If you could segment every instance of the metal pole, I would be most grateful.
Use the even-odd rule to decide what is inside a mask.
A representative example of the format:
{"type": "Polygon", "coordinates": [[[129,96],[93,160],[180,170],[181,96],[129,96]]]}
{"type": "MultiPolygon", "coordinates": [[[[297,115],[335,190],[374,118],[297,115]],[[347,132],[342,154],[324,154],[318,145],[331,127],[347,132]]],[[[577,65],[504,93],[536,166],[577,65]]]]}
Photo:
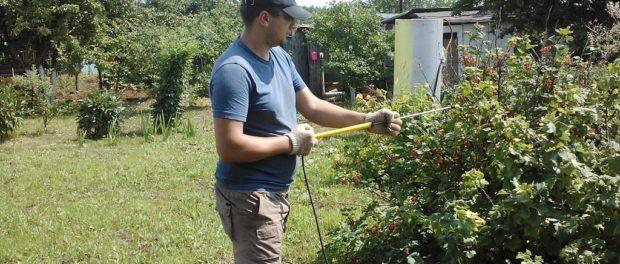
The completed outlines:
{"type": "Polygon", "coordinates": [[[325,96],[325,92],[326,94],[325,87],[325,76],[323,66],[323,60],[324,56],[323,52],[320,52],[319,55],[319,66],[321,70],[321,84],[322,92],[321,94],[324,99],[325,96]]]}

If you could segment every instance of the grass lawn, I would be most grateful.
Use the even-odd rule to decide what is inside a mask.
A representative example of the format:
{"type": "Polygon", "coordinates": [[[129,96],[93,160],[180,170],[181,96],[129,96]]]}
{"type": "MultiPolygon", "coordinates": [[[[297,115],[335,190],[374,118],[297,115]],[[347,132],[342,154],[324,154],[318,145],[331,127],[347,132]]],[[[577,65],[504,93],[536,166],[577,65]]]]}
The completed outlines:
{"type": "MultiPolygon", "coordinates": [[[[221,228],[220,222],[214,208],[213,175],[217,159],[212,131],[211,115],[208,107],[200,107],[186,112],[197,130],[197,136],[188,139],[180,132],[165,140],[160,136],[147,143],[140,135],[140,115],[132,115],[124,122],[122,134],[115,140],[77,141],[75,116],[59,117],[52,120],[48,133],[44,133],[41,119],[26,119],[13,139],[0,145],[0,263],[30,262],[35,263],[53,262],[190,263],[230,263],[232,259],[231,245],[221,228]]],[[[362,208],[371,198],[370,194],[353,186],[340,184],[335,180],[337,176],[331,165],[331,152],[344,142],[337,140],[323,141],[307,160],[310,182],[318,208],[323,234],[344,220],[339,210],[347,207],[362,208]]],[[[302,175],[299,175],[291,191],[292,210],[284,240],[284,263],[320,263],[320,257],[318,237],[302,175]]]]}

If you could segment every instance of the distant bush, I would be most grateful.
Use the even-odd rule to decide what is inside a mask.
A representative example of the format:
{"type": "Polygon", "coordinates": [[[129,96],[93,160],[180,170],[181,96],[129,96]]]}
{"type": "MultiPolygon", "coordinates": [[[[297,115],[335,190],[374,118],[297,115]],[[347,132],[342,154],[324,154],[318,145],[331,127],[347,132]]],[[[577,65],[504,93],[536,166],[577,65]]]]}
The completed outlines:
{"type": "Polygon", "coordinates": [[[78,129],[84,132],[84,137],[92,139],[99,139],[109,134],[111,128],[112,129],[118,131],[120,128],[121,121],[123,110],[124,112],[123,100],[115,95],[108,92],[95,91],[87,95],[85,99],[78,109],[78,115],[77,119],[78,125],[78,129]]]}
{"type": "Polygon", "coordinates": [[[44,110],[45,105],[47,102],[47,91],[49,91],[49,83],[41,80],[34,69],[29,71],[24,75],[16,76],[11,79],[11,82],[7,82],[7,89],[11,90],[13,93],[21,103],[21,110],[26,117],[30,117],[40,115],[44,110]]]}
{"type": "Polygon", "coordinates": [[[7,91],[2,87],[0,85],[0,142],[5,140],[12,135],[13,132],[21,122],[21,103],[15,95],[9,91],[7,91]]]}
{"type": "Polygon", "coordinates": [[[48,123],[55,117],[60,114],[70,114],[75,112],[77,106],[70,101],[58,100],[50,102],[50,87],[49,83],[40,79],[35,69],[33,69],[26,72],[26,74],[13,77],[10,82],[6,82],[7,87],[17,98],[20,103],[21,111],[25,117],[42,117],[45,131],[47,131],[48,123]]]}

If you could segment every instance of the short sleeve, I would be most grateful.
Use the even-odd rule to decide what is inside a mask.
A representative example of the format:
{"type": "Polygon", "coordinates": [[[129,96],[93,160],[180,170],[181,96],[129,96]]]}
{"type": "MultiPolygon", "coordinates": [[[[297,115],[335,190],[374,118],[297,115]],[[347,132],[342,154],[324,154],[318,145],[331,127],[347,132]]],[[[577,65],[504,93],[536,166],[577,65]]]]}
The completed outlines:
{"type": "Polygon", "coordinates": [[[241,66],[237,64],[225,64],[218,69],[213,73],[210,87],[213,117],[246,122],[249,104],[249,97],[252,85],[251,79],[245,69],[241,66]]]}
{"type": "Polygon", "coordinates": [[[295,92],[298,92],[305,88],[307,86],[301,77],[296,68],[294,63],[290,57],[291,56],[287,56],[287,58],[291,67],[292,76],[293,84],[295,92]]]}

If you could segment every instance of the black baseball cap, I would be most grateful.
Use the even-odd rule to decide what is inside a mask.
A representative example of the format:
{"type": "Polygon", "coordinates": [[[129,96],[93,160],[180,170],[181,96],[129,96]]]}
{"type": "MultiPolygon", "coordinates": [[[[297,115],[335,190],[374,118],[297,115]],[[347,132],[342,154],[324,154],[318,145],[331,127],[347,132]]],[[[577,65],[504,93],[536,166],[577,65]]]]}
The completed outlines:
{"type": "Polygon", "coordinates": [[[301,7],[297,5],[295,0],[242,0],[241,3],[243,5],[255,6],[268,7],[275,7],[282,8],[282,12],[283,11],[290,16],[296,19],[303,20],[309,19],[311,17],[311,13],[301,7]]]}

